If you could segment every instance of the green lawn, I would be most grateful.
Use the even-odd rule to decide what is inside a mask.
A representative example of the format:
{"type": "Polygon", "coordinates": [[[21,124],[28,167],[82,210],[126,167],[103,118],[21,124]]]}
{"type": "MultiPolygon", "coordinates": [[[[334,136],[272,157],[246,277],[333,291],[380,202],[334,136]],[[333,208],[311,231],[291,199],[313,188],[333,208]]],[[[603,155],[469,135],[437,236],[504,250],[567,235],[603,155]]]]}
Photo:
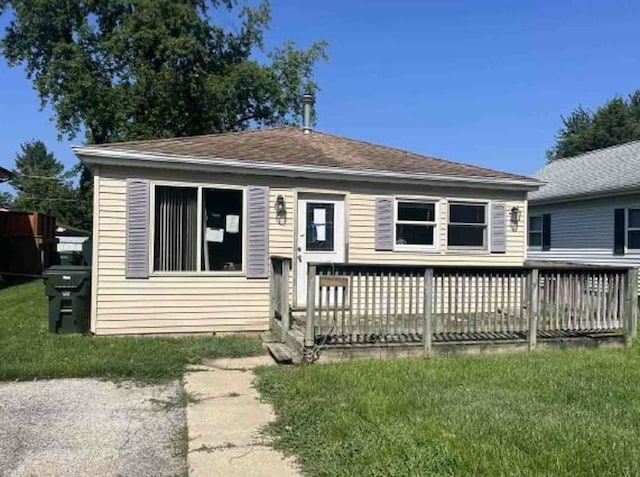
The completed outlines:
{"type": "Polygon", "coordinates": [[[20,380],[71,377],[102,377],[112,379],[131,379],[149,382],[164,381],[181,377],[186,363],[198,363],[204,357],[235,357],[261,353],[261,345],[257,338],[234,336],[217,337],[211,336],[167,338],[149,337],[95,337],[76,335],[56,335],[48,333],[48,309],[42,280],[31,282],[12,286],[5,284],[0,293],[0,380],[20,380]]]}
{"type": "Polygon", "coordinates": [[[264,398],[275,405],[279,420],[270,431],[275,437],[275,446],[296,455],[309,476],[365,476],[480,475],[491,476],[640,475],[640,351],[636,348],[614,350],[577,350],[516,355],[358,362],[290,368],[264,368],[259,371],[258,384],[264,398]]]}

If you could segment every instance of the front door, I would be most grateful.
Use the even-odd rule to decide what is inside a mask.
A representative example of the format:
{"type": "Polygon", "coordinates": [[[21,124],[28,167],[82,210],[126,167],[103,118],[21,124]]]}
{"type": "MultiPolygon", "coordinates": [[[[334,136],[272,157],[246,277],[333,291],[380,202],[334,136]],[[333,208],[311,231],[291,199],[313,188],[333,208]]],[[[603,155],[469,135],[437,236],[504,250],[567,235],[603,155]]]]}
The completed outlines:
{"type": "Polygon", "coordinates": [[[307,263],[343,263],[345,259],[345,230],[344,197],[332,195],[299,195],[297,211],[297,226],[298,234],[296,248],[296,306],[301,307],[306,306],[307,284],[307,263]]]}

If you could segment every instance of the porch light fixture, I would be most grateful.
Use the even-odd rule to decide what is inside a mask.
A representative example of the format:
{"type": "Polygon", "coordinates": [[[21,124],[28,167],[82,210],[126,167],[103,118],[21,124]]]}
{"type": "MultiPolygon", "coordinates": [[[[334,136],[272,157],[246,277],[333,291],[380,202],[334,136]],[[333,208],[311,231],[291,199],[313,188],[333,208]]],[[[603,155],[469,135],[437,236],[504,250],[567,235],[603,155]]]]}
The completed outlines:
{"type": "Polygon", "coordinates": [[[520,211],[518,207],[514,206],[510,211],[511,223],[516,226],[519,222],[520,216],[520,211]]]}
{"type": "Polygon", "coordinates": [[[286,215],[286,208],[285,201],[283,195],[278,195],[276,199],[275,207],[276,215],[279,218],[284,218],[286,215]]]}

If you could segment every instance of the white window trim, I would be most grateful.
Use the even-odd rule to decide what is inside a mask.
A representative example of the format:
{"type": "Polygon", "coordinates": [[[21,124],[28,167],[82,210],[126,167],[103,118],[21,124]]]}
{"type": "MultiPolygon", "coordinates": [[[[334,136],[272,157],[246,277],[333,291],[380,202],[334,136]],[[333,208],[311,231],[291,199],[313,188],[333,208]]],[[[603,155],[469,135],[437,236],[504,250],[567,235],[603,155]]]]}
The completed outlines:
{"type": "Polygon", "coordinates": [[[526,223],[527,229],[527,247],[529,250],[540,251],[542,250],[542,243],[544,226],[543,219],[543,214],[536,214],[532,215],[528,215],[526,223]],[[539,233],[541,238],[540,245],[530,245],[530,234],[533,233],[539,233]],[[530,225],[531,218],[535,217],[539,218],[541,226],[539,230],[531,230],[530,225]]]}
{"type": "Polygon", "coordinates": [[[439,214],[440,200],[435,198],[415,198],[394,197],[393,233],[393,251],[432,252],[437,252],[439,249],[439,214]],[[396,243],[397,224],[422,225],[426,226],[433,225],[433,245],[401,244],[396,243]],[[414,221],[398,220],[398,202],[408,202],[430,204],[434,204],[434,222],[420,221],[414,221]]]}
{"type": "MultiPolygon", "coordinates": [[[[225,184],[195,183],[189,182],[165,181],[159,180],[150,182],[151,189],[150,193],[149,228],[149,251],[150,255],[149,260],[149,277],[176,276],[184,277],[195,276],[201,277],[230,276],[236,276],[241,277],[246,276],[246,270],[247,266],[246,262],[247,220],[247,197],[246,186],[241,186],[225,184]],[[237,190],[242,191],[242,198],[243,202],[242,209],[242,270],[238,271],[206,271],[202,270],[190,271],[154,271],[155,243],[155,196],[156,186],[182,187],[197,188],[197,206],[198,210],[197,225],[199,231],[201,231],[202,225],[202,189],[218,189],[237,190]]],[[[198,268],[202,267],[202,233],[198,233],[197,238],[197,252],[196,257],[198,268]]]]}
{"type": "Polygon", "coordinates": [[[630,227],[629,224],[630,223],[629,219],[629,215],[630,210],[640,210],[640,207],[629,207],[625,209],[625,252],[636,253],[640,252],[640,248],[629,248],[629,232],[633,231],[640,232],[640,227],[630,227]]]}
{"type": "Polygon", "coordinates": [[[446,210],[447,214],[446,219],[446,227],[447,233],[446,242],[447,250],[454,251],[489,252],[490,223],[489,218],[491,212],[490,209],[490,203],[482,200],[464,199],[456,199],[452,200],[448,200],[446,204],[446,210]],[[449,245],[449,235],[448,230],[450,225],[457,226],[484,226],[483,242],[483,246],[473,246],[449,245]],[[485,207],[484,223],[468,223],[450,222],[450,205],[469,205],[476,206],[481,205],[485,207]]]}

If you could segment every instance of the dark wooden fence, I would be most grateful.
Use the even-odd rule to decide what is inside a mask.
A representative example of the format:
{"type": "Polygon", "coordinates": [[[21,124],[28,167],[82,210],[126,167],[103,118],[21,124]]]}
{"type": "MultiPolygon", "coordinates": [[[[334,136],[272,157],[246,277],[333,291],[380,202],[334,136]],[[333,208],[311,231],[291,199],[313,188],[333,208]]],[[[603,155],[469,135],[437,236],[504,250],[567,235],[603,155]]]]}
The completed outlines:
{"type": "Polygon", "coordinates": [[[40,275],[44,269],[54,264],[56,253],[56,246],[57,240],[55,236],[56,225],[55,218],[45,214],[15,211],[0,211],[0,275],[12,276],[17,275],[40,275]]]}
{"type": "Polygon", "coordinates": [[[636,269],[586,266],[559,266],[498,268],[476,267],[471,268],[337,264],[311,264],[308,270],[308,279],[305,346],[404,343],[423,343],[428,354],[434,341],[526,340],[533,349],[538,338],[572,336],[581,333],[614,332],[624,333],[629,338],[635,335],[637,313],[635,303],[637,284],[636,269]]]}

